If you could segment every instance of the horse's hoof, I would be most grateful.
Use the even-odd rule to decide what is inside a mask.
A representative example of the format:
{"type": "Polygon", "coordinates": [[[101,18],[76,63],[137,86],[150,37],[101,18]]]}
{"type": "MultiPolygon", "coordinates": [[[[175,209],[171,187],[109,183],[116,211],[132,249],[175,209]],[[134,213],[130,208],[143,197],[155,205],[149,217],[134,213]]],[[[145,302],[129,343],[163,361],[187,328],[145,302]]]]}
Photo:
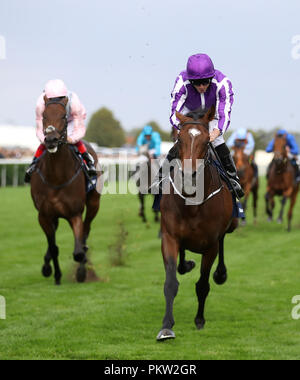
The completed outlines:
{"type": "Polygon", "coordinates": [[[61,283],[60,279],[56,279],[58,280],[55,280],[55,284],[56,286],[60,286],[61,284],[61,283]]]}
{"type": "Polygon", "coordinates": [[[245,219],[242,219],[240,225],[242,226],[246,226],[246,224],[247,224],[245,219]]]}
{"type": "Polygon", "coordinates": [[[42,268],[42,272],[43,276],[47,278],[51,276],[52,274],[52,269],[51,265],[44,265],[42,268]]]}
{"type": "Polygon", "coordinates": [[[195,318],[195,323],[196,327],[198,330],[202,330],[203,329],[205,324],[205,320],[203,319],[195,318]]]}
{"type": "Polygon", "coordinates": [[[162,329],[159,333],[156,338],[157,341],[164,341],[170,339],[175,339],[175,333],[170,329],[162,329]]]}
{"type": "Polygon", "coordinates": [[[81,264],[78,268],[77,270],[76,277],[77,282],[81,283],[85,282],[87,274],[87,271],[84,264],[81,264]]]}
{"type": "Polygon", "coordinates": [[[277,221],[278,224],[282,224],[283,223],[283,219],[282,218],[278,218],[277,221]]]}
{"type": "Polygon", "coordinates": [[[187,269],[187,273],[191,271],[195,268],[196,264],[195,261],[191,260],[186,262],[187,269]]]}
{"type": "Polygon", "coordinates": [[[178,270],[179,274],[184,275],[185,273],[189,273],[190,272],[195,268],[196,264],[193,260],[189,260],[191,261],[185,261],[183,266],[181,268],[179,265],[178,270]]]}
{"type": "Polygon", "coordinates": [[[85,251],[77,253],[76,253],[73,255],[74,259],[74,261],[80,263],[85,262],[86,258],[86,256],[85,251]]]}
{"type": "Polygon", "coordinates": [[[213,275],[214,282],[218,285],[221,285],[225,283],[227,279],[227,272],[219,273],[221,272],[215,271],[213,275]]]}
{"type": "Polygon", "coordinates": [[[273,220],[273,218],[272,217],[268,217],[267,221],[270,222],[274,221],[273,220]]]}

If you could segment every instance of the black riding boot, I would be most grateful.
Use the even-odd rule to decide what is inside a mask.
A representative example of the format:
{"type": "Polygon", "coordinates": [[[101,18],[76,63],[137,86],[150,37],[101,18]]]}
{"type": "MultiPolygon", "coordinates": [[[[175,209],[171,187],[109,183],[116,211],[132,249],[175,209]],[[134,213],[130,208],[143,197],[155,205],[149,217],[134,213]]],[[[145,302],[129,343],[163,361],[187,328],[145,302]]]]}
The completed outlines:
{"type": "Polygon", "coordinates": [[[92,177],[97,175],[97,172],[95,166],[95,162],[93,157],[90,153],[86,152],[82,154],[82,156],[86,163],[88,170],[88,175],[92,177]]]}
{"type": "Polygon", "coordinates": [[[300,169],[298,164],[295,158],[294,157],[291,161],[292,164],[294,168],[295,172],[295,179],[296,183],[300,183],[300,169]]]}
{"type": "Polygon", "coordinates": [[[28,168],[25,173],[24,182],[26,183],[30,183],[31,179],[31,176],[34,171],[36,167],[37,161],[38,163],[38,158],[34,157],[32,162],[28,168]]]}
{"type": "Polygon", "coordinates": [[[239,198],[241,198],[244,196],[244,192],[241,186],[239,177],[238,177],[236,168],[232,157],[228,148],[226,144],[224,143],[215,148],[218,154],[222,164],[226,172],[235,191],[239,198]]]}

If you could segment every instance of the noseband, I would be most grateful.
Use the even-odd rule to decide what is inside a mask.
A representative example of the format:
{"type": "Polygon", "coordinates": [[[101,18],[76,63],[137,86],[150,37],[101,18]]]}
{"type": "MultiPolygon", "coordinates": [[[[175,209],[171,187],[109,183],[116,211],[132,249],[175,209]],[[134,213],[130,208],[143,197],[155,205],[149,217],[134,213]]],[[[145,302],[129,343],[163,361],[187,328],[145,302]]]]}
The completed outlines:
{"type": "MultiPolygon", "coordinates": [[[[68,122],[67,111],[64,117],[65,124],[63,130],[61,131],[57,130],[53,125],[51,125],[45,130],[45,134],[50,134],[48,133],[56,132],[58,133],[60,137],[58,140],[58,144],[64,144],[66,143],[67,133],[68,122]]],[[[63,102],[55,98],[50,100],[45,104],[45,110],[49,105],[54,104],[58,104],[62,106],[66,112],[66,106],[63,102]]]]}

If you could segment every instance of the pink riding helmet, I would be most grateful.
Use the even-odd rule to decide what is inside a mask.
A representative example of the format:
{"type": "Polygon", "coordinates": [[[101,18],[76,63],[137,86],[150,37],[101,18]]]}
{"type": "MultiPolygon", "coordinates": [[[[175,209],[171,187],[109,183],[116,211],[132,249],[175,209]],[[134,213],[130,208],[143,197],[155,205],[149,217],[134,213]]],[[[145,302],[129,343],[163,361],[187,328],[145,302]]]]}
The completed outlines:
{"type": "Polygon", "coordinates": [[[68,95],[68,91],[66,86],[64,82],[62,80],[58,79],[54,80],[52,80],[48,81],[45,87],[45,95],[46,95],[48,99],[53,98],[60,97],[64,97],[68,95]]]}
{"type": "Polygon", "coordinates": [[[187,64],[187,73],[188,79],[202,79],[211,78],[215,76],[215,71],[213,63],[211,59],[208,55],[204,54],[197,54],[190,57],[189,58],[187,64]]]}

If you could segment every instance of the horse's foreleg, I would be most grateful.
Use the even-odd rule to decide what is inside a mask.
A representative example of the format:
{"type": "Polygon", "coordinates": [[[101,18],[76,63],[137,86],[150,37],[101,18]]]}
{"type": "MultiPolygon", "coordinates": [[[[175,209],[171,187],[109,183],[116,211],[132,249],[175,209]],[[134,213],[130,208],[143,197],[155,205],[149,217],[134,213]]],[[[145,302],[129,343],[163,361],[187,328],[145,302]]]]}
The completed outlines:
{"type": "Polygon", "coordinates": [[[56,285],[60,285],[60,281],[62,276],[59,265],[58,259],[59,251],[56,245],[55,233],[58,226],[58,219],[53,220],[39,213],[39,222],[47,237],[48,245],[48,249],[46,254],[44,258],[44,264],[42,270],[43,275],[46,277],[50,277],[52,273],[52,269],[50,264],[51,258],[53,261],[55,272],[54,276],[56,285]]]}
{"type": "Polygon", "coordinates": [[[284,209],[287,199],[287,197],[283,196],[282,200],[281,201],[281,207],[279,216],[277,220],[278,223],[282,223],[283,221],[283,217],[284,209]]]}
{"type": "Polygon", "coordinates": [[[96,216],[98,212],[100,204],[100,197],[99,193],[95,190],[92,192],[88,194],[86,205],[86,213],[83,228],[83,243],[85,251],[87,251],[88,247],[87,246],[87,240],[90,232],[91,224],[91,223],[96,216]]]}
{"type": "Polygon", "coordinates": [[[268,216],[268,221],[272,221],[273,219],[273,212],[274,204],[273,195],[271,195],[268,191],[265,196],[266,206],[266,212],[268,216]],[[271,207],[270,205],[271,203],[271,207]]]}
{"type": "Polygon", "coordinates": [[[166,233],[163,233],[162,240],[162,250],[165,268],[166,276],[164,287],[164,292],[166,304],[166,310],[165,315],[163,320],[163,324],[162,328],[157,337],[158,342],[159,341],[176,337],[172,329],[175,323],[173,316],[173,303],[178,291],[179,283],[176,276],[177,262],[178,253],[179,249],[178,243],[166,233]]]}
{"type": "Polygon", "coordinates": [[[159,211],[155,211],[154,209],[155,218],[155,222],[158,223],[160,222],[159,213],[159,211]]]}
{"type": "Polygon", "coordinates": [[[178,267],[178,272],[182,275],[191,271],[195,266],[196,265],[194,261],[193,260],[189,261],[186,261],[185,258],[185,250],[181,248],[180,251],[180,261],[178,267]]]}
{"type": "Polygon", "coordinates": [[[196,292],[198,299],[198,311],[195,320],[196,327],[199,329],[203,328],[205,324],[204,311],[205,301],[208,295],[210,290],[209,279],[211,268],[214,262],[218,252],[219,246],[218,248],[218,241],[207,253],[203,255],[201,266],[201,275],[199,280],[196,284],[196,292]]]}
{"type": "Polygon", "coordinates": [[[139,215],[142,219],[145,224],[147,221],[145,214],[145,205],[144,207],[145,201],[145,195],[141,193],[139,193],[140,207],[139,215]]]}
{"type": "Polygon", "coordinates": [[[253,199],[253,212],[254,224],[258,223],[257,222],[257,208],[258,192],[258,186],[254,186],[252,189],[253,199]]]}
{"type": "Polygon", "coordinates": [[[83,239],[83,226],[82,217],[83,216],[79,215],[69,219],[69,222],[72,228],[75,240],[75,246],[73,256],[75,261],[79,263],[80,263],[80,265],[77,271],[77,273],[76,277],[78,282],[84,282],[86,278],[86,270],[85,265],[87,261],[86,254],[86,252],[84,248],[83,239]]]}
{"type": "Polygon", "coordinates": [[[69,221],[71,228],[72,228],[75,240],[75,245],[73,254],[75,262],[81,262],[86,259],[85,258],[85,254],[83,246],[83,226],[82,217],[83,216],[79,215],[69,219],[69,221]]]}
{"type": "Polygon", "coordinates": [[[224,260],[224,240],[225,236],[224,236],[220,239],[219,244],[219,252],[218,256],[219,258],[218,265],[215,272],[214,273],[213,277],[216,284],[221,285],[225,283],[227,279],[227,271],[224,260]]]}
{"type": "Polygon", "coordinates": [[[245,194],[244,199],[242,204],[243,210],[244,208],[245,217],[243,218],[242,219],[242,225],[246,225],[246,214],[248,200],[251,190],[251,183],[247,183],[244,190],[245,194]]]}
{"type": "Polygon", "coordinates": [[[291,229],[291,223],[293,211],[294,206],[296,202],[298,192],[298,188],[294,190],[290,199],[290,207],[288,213],[288,230],[290,233],[291,229]]]}

